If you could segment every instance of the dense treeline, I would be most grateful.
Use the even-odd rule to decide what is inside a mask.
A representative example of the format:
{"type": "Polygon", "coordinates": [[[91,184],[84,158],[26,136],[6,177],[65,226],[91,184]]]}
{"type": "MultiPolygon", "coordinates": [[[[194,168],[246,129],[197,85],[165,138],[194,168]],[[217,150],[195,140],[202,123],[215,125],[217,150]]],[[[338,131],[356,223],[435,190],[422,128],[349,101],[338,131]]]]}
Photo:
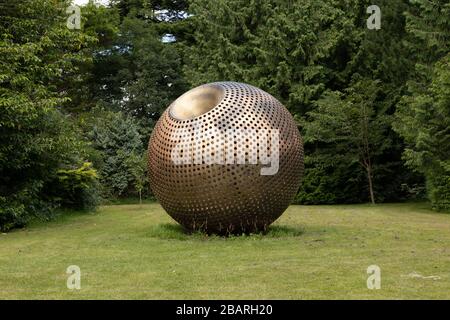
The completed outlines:
{"type": "Polygon", "coordinates": [[[297,120],[305,142],[306,164],[304,181],[295,201],[304,204],[400,201],[428,197],[436,210],[450,210],[450,4],[444,0],[376,0],[381,12],[381,30],[367,29],[368,9],[373,1],[361,0],[215,0],[112,0],[107,7],[92,2],[82,7],[80,29],[68,28],[70,1],[36,0],[0,1],[0,230],[26,225],[31,217],[49,218],[57,207],[92,209],[102,200],[134,196],[150,196],[146,176],[146,147],[152,128],[164,109],[178,96],[193,86],[206,82],[227,80],[250,83],[267,91],[283,102],[297,120]]]}

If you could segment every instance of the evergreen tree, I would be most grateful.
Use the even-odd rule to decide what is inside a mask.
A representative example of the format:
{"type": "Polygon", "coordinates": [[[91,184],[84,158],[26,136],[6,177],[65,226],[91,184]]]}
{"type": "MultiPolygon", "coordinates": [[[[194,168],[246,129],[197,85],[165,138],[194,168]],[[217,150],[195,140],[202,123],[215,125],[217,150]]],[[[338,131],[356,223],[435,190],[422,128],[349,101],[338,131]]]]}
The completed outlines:
{"type": "Polygon", "coordinates": [[[410,42],[411,56],[416,65],[415,72],[408,84],[408,91],[399,104],[396,116],[395,128],[405,139],[408,144],[403,156],[408,164],[426,177],[428,194],[433,206],[439,210],[450,210],[450,174],[448,166],[450,158],[450,140],[449,121],[450,117],[449,84],[450,71],[449,66],[450,36],[450,2],[443,0],[433,1],[417,0],[407,13],[407,28],[411,36],[410,42]]]}
{"type": "Polygon", "coordinates": [[[135,119],[120,112],[114,112],[102,110],[97,108],[83,120],[88,140],[92,142],[92,146],[98,153],[95,164],[98,169],[100,181],[102,185],[103,196],[109,198],[123,197],[132,195],[135,190],[137,184],[140,188],[142,193],[142,174],[137,175],[136,161],[132,161],[143,156],[144,150],[137,124],[135,119]]]}
{"type": "MultiPolygon", "coordinates": [[[[406,0],[379,1],[383,16],[381,31],[367,30],[366,21],[369,16],[366,11],[371,3],[365,0],[331,1],[318,0],[304,1],[245,1],[239,0],[210,2],[202,0],[192,1],[190,9],[193,15],[190,19],[195,27],[195,43],[187,51],[188,58],[185,72],[192,85],[221,80],[243,81],[258,86],[275,96],[304,124],[318,120],[318,110],[338,116],[341,105],[365,107],[363,100],[368,102],[367,111],[371,110],[370,119],[365,123],[371,128],[377,128],[373,135],[377,137],[384,136],[383,142],[370,138],[370,150],[362,157],[358,157],[364,166],[337,155],[344,151],[332,141],[316,135],[308,136],[313,130],[304,130],[305,139],[306,163],[304,182],[297,201],[305,203],[361,202],[369,197],[381,201],[403,199],[402,185],[416,182],[413,174],[403,166],[401,159],[402,141],[390,127],[391,117],[395,110],[395,106],[403,93],[411,64],[405,56],[406,52],[403,40],[406,35],[403,14],[408,5],[406,0]]],[[[358,149],[359,143],[350,143],[347,148],[348,154],[363,155],[358,149]]],[[[360,118],[354,118],[354,128],[361,125],[360,118]]],[[[368,132],[364,135],[368,138],[373,132],[368,132]]],[[[312,126],[320,126],[320,121],[312,126]]],[[[345,114],[338,118],[344,120],[345,114]]]]}
{"type": "Polygon", "coordinates": [[[383,113],[377,114],[377,100],[379,96],[379,81],[356,78],[353,84],[341,95],[335,92],[327,94],[319,100],[317,109],[308,113],[310,121],[305,123],[306,135],[305,142],[312,143],[318,142],[333,146],[332,148],[324,146],[328,152],[328,161],[336,164],[336,158],[350,166],[357,164],[361,165],[364,170],[367,180],[367,188],[371,203],[375,204],[374,185],[374,158],[390,147],[390,142],[386,137],[386,133],[389,129],[388,119],[383,113]]]}
{"type": "Polygon", "coordinates": [[[120,22],[118,10],[117,9],[96,4],[91,0],[89,3],[81,7],[81,30],[96,40],[82,51],[85,58],[82,62],[77,63],[75,71],[77,76],[64,78],[64,85],[68,95],[71,99],[64,106],[67,111],[74,115],[91,110],[98,103],[104,101],[111,101],[120,97],[121,93],[120,88],[117,88],[114,77],[118,69],[122,66],[123,62],[115,55],[114,46],[119,34],[119,26],[120,22]]]}
{"type": "Polygon", "coordinates": [[[120,14],[120,34],[109,50],[109,55],[102,60],[102,69],[111,70],[107,78],[110,84],[108,91],[113,92],[109,98],[103,101],[112,105],[112,109],[121,110],[136,118],[140,124],[140,131],[144,140],[148,141],[151,129],[163,110],[175,99],[187,90],[186,84],[181,71],[182,61],[181,44],[176,37],[182,33],[183,28],[179,28],[180,17],[186,4],[182,1],[164,1],[122,0],[112,2],[112,7],[118,10],[120,14]]]}

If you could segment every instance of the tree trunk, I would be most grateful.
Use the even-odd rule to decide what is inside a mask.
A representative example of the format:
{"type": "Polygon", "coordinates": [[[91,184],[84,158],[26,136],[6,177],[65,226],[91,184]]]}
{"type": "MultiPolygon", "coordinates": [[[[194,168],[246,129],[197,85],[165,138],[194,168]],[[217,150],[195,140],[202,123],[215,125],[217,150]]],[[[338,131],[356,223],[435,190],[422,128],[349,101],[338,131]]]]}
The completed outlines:
{"type": "Polygon", "coordinates": [[[372,204],[375,204],[375,201],[373,188],[372,177],[371,167],[370,164],[367,168],[367,172],[369,187],[369,189],[371,201],[372,204]]]}
{"type": "Polygon", "coordinates": [[[142,201],[141,190],[139,190],[139,202],[141,208],[142,206],[142,201]]]}

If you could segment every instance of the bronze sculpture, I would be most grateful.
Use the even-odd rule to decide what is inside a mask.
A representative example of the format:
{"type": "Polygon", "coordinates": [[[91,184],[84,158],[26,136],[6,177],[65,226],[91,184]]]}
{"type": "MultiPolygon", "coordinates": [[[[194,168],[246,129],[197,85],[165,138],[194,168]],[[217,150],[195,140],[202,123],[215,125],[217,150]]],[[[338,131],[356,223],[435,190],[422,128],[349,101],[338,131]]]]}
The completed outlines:
{"type": "Polygon", "coordinates": [[[150,184],[153,192],[169,215],[189,230],[201,230],[211,233],[230,233],[253,232],[264,230],[283,213],[298,190],[303,170],[303,147],[300,135],[292,116],[278,100],[262,90],[247,84],[232,82],[217,82],[200,86],[185,93],[172,103],[164,112],[153,130],[148,146],[149,160],[148,164],[150,184]]]}

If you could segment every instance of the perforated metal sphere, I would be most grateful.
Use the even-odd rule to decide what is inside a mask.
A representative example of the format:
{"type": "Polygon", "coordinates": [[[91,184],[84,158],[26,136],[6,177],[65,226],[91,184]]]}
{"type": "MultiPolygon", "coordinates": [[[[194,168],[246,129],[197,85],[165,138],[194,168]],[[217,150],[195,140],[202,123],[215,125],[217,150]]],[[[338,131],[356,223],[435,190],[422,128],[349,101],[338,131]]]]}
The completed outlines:
{"type": "Polygon", "coordinates": [[[172,103],[165,111],[157,123],[150,138],[148,150],[148,164],[150,185],[154,194],[168,214],[179,223],[190,230],[201,230],[217,233],[253,232],[265,229],[285,211],[298,190],[303,172],[303,147],[301,137],[292,116],[278,100],[262,90],[247,84],[232,82],[217,82],[200,86],[185,93],[172,103]]]}

